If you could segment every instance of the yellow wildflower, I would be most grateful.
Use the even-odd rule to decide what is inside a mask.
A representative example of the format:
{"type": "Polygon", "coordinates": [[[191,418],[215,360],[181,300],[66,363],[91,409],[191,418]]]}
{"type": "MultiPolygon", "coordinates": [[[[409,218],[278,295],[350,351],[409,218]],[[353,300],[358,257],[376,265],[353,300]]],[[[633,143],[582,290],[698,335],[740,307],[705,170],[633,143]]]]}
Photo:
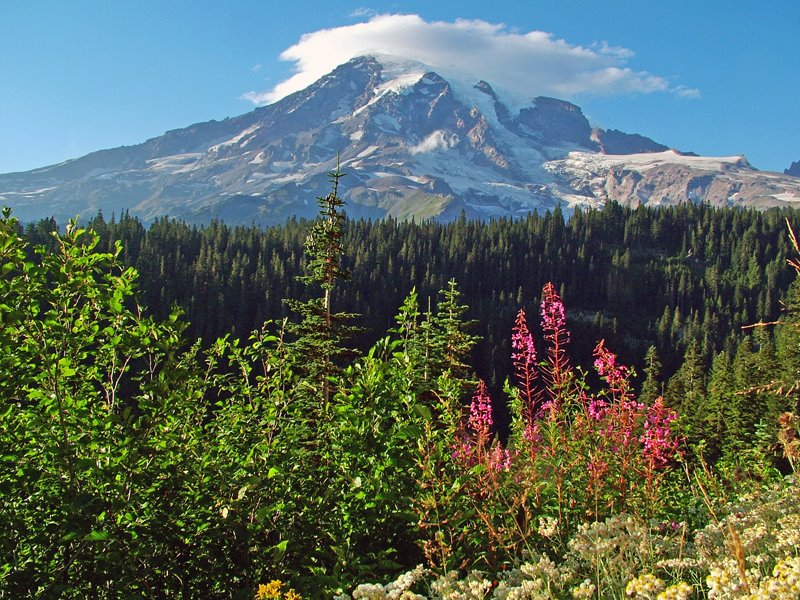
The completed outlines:
{"type": "Polygon", "coordinates": [[[279,580],[274,580],[267,584],[260,584],[256,596],[256,600],[279,600],[281,597],[281,590],[283,583],[279,580]]]}

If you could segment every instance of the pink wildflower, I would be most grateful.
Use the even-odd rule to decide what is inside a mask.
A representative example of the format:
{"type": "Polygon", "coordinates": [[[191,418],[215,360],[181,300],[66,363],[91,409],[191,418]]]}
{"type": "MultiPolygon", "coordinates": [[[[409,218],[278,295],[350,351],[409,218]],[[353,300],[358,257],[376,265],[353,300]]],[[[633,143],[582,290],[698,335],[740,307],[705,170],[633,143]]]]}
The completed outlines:
{"type": "Polygon", "coordinates": [[[492,411],[492,401],[488,394],[485,383],[482,379],[478,385],[476,392],[472,399],[468,423],[469,427],[476,439],[478,445],[484,445],[489,442],[493,422],[492,411]]]}
{"type": "Polygon", "coordinates": [[[483,455],[488,447],[491,440],[491,428],[493,423],[491,399],[488,394],[485,383],[481,380],[471,402],[469,415],[466,424],[462,424],[453,445],[452,458],[470,467],[483,460],[483,455]]]}
{"type": "Polygon", "coordinates": [[[512,332],[512,358],[516,369],[524,369],[533,371],[532,377],[535,377],[535,367],[537,359],[537,355],[532,336],[529,331],[527,324],[526,314],[524,309],[519,309],[512,332]]]}
{"type": "Polygon", "coordinates": [[[521,308],[517,315],[511,338],[512,348],[512,358],[517,384],[522,401],[523,418],[527,424],[531,424],[535,416],[537,397],[541,394],[534,388],[534,381],[538,375],[536,367],[537,355],[533,339],[528,328],[525,311],[521,308]]]}
{"type": "Polygon", "coordinates": [[[677,417],[675,411],[665,406],[662,397],[658,397],[649,410],[644,427],[644,432],[640,437],[643,454],[654,468],[660,468],[666,466],[678,450],[678,440],[673,437],[670,425],[677,417]]]}
{"type": "Polygon", "coordinates": [[[485,382],[481,380],[471,402],[469,414],[466,424],[461,427],[453,446],[452,458],[469,468],[479,463],[485,463],[491,470],[496,471],[509,470],[512,460],[512,454],[497,441],[492,446],[492,427],[493,423],[491,399],[486,388],[485,382]]]}
{"type": "Polygon", "coordinates": [[[604,400],[595,398],[590,398],[586,404],[588,416],[597,421],[601,420],[608,408],[608,404],[604,400]]]}
{"type": "Polygon", "coordinates": [[[609,467],[608,462],[598,456],[594,456],[588,463],[587,468],[588,473],[592,485],[595,486],[599,485],[603,477],[608,471],[609,467]]]}
{"type": "Polygon", "coordinates": [[[465,466],[469,468],[475,465],[477,461],[475,456],[474,447],[468,435],[462,434],[453,445],[453,450],[451,457],[465,466]]]}
{"type": "Polygon", "coordinates": [[[560,406],[557,398],[550,398],[541,405],[540,409],[537,414],[537,418],[545,418],[556,419],[559,415],[560,406]]]}
{"type": "Polygon", "coordinates": [[[565,309],[560,297],[556,291],[554,286],[550,281],[543,287],[541,306],[542,328],[546,339],[553,341],[551,338],[555,336],[563,336],[562,343],[570,337],[565,328],[566,324],[565,309]]]}
{"type": "Polygon", "coordinates": [[[505,448],[498,442],[492,448],[487,457],[487,461],[489,469],[496,471],[502,471],[510,469],[512,460],[512,456],[509,450],[505,448]]]}
{"type": "Polygon", "coordinates": [[[542,441],[542,435],[539,422],[536,420],[525,425],[523,432],[523,439],[527,442],[526,446],[529,454],[532,457],[536,455],[542,441]]]}
{"type": "MultiPolygon", "coordinates": [[[[571,371],[566,353],[566,346],[569,342],[569,333],[566,327],[565,308],[552,283],[547,283],[542,290],[541,311],[543,336],[549,344],[547,351],[548,363],[545,368],[551,393],[557,396],[565,392],[564,386],[570,381],[571,371]]],[[[553,408],[559,411],[558,401],[553,408]]]]}
{"type": "Polygon", "coordinates": [[[630,388],[629,381],[629,369],[624,365],[617,363],[616,356],[605,347],[605,340],[601,340],[597,345],[594,351],[595,360],[594,365],[598,373],[607,383],[611,394],[623,396],[627,394],[630,388]]]}

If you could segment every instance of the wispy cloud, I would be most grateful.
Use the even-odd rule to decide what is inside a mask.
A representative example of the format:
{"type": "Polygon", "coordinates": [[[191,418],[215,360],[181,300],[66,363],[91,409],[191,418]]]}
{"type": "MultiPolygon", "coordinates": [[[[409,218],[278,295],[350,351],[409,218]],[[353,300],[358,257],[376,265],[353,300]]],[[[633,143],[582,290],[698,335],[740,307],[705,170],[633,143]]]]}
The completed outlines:
{"type": "Polygon", "coordinates": [[[260,92],[250,91],[241,95],[239,99],[248,100],[254,104],[259,105],[265,104],[271,102],[271,97],[269,92],[260,92]]]}
{"type": "Polygon", "coordinates": [[[542,31],[522,32],[481,20],[426,21],[417,15],[375,15],[365,22],[308,33],[281,54],[279,58],[295,63],[295,74],[268,90],[260,92],[251,91],[241,97],[258,104],[270,103],[306,87],[337,66],[356,56],[368,54],[389,54],[422,62],[443,74],[471,74],[477,79],[485,79],[493,85],[528,98],[545,95],[569,99],[582,94],[606,95],[663,92],[688,97],[700,95],[698,91],[684,86],[673,87],[664,77],[628,67],[626,63],[633,57],[633,51],[600,42],[589,48],[573,44],[542,31]]]}
{"type": "Polygon", "coordinates": [[[671,92],[678,96],[683,98],[694,99],[698,99],[702,97],[700,90],[681,85],[679,85],[671,89],[671,92]]]}
{"type": "Polygon", "coordinates": [[[591,48],[600,54],[617,57],[618,59],[625,60],[632,58],[634,56],[634,52],[628,48],[610,46],[607,41],[601,41],[601,42],[592,44],[591,48]]]}
{"type": "Polygon", "coordinates": [[[363,7],[359,7],[352,11],[349,15],[352,18],[370,18],[374,17],[379,13],[375,10],[370,8],[363,7]]]}

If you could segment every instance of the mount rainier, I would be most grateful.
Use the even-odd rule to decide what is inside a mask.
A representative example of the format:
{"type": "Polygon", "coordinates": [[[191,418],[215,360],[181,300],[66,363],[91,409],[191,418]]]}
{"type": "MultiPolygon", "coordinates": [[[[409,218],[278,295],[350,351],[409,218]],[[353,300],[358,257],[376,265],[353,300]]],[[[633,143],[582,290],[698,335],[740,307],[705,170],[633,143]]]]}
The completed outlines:
{"type": "Polygon", "coordinates": [[[0,174],[0,204],[11,206],[16,217],[28,221],[53,216],[61,222],[76,216],[91,217],[101,210],[108,216],[126,211],[148,222],[164,215],[202,224],[216,218],[231,223],[281,224],[287,217],[316,215],[315,197],[329,192],[327,174],[339,159],[346,176],[341,187],[351,216],[450,220],[465,212],[468,217],[519,216],[533,210],[601,205],[609,199],[631,204],[666,205],[689,201],[766,208],[800,203],[800,177],[753,169],[743,156],[704,157],[672,150],[643,136],[593,128],[577,106],[554,98],[513,99],[486,82],[442,75],[419,63],[380,55],[354,58],[303,90],[238,117],[192,125],[133,146],[104,150],[62,163],[22,173],[0,174]]]}

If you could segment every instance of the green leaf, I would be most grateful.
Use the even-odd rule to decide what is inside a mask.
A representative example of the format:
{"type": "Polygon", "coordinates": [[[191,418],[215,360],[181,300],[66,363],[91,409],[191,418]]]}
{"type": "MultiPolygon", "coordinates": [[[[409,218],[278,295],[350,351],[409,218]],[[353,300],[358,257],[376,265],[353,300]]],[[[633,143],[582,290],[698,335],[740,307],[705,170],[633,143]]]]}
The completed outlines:
{"type": "Polygon", "coordinates": [[[273,559],[277,562],[282,560],[286,552],[288,545],[288,540],[283,540],[274,546],[272,550],[273,554],[273,559]]]}
{"type": "Polygon", "coordinates": [[[58,361],[59,367],[59,373],[61,377],[70,377],[76,374],[76,370],[70,366],[71,362],[67,357],[62,358],[58,361]]]}
{"type": "Polygon", "coordinates": [[[238,491],[237,496],[237,500],[242,500],[245,496],[248,489],[248,484],[244,484],[238,491]]]}
{"type": "Polygon", "coordinates": [[[416,403],[413,408],[414,412],[424,419],[428,421],[432,420],[432,414],[429,408],[422,404],[416,403]]]}
{"type": "Polygon", "coordinates": [[[86,541],[105,541],[110,538],[110,534],[107,532],[94,530],[82,538],[86,541]]]}

